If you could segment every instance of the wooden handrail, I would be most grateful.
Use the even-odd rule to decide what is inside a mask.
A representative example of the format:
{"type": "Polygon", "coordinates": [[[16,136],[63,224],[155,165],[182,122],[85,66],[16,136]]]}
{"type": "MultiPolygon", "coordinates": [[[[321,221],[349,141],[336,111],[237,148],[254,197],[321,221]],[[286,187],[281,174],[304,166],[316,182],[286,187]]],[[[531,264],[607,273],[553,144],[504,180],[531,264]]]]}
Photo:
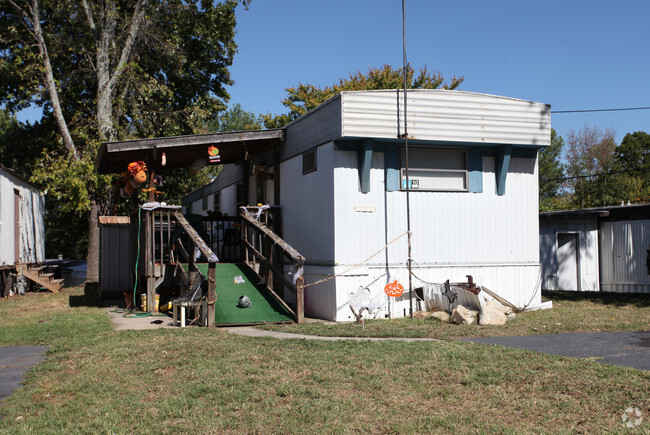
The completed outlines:
{"type": "Polygon", "coordinates": [[[218,263],[218,258],[199,235],[196,231],[179,211],[174,211],[174,216],[177,221],[192,240],[195,246],[197,246],[203,255],[207,260],[208,263],[218,263]]]}
{"type": "Polygon", "coordinates": [[[284,306],[293,314],[297,323],[302,323],[304,319],[304,294],[302,272],[302,268],[306,260],[300,253],[260,221],[245,207],[240,207],[240,214],[244,228],[243,245],[246,251],[246,263],[262,278],[269,292],[284,306]],[[279,248],[284,256],[288,258],[293,264],[295,272],[299,274],[293,282],[285,278],[282,267],[278,267],[274,264],[273,254],[275,246],[279,248]],[[291,310],[283,299],[279,297],[274,288],[274,282],[287,288],[296,295],[296,310],[291,310]],[[264,266],[262,274],[256,267],[256,261],[258,266],[264,266]],[[277,276],[277,280],[273,280],[273,273],[277,276]],[[253,243],[248,239],[252,236],[253,243]],[[249,261],[249,252],[252,256],[249,261]],[[250,235],[248,229],[252,230],[250,235]]]}
{"type": "Polygon", "coordinates": [[[247,223],[255,227],[255,229],[261,232],[275,244],[281,248],[290,260],[297,264],[301,265],[305,263],[306,259],[301,255],[292,247],[286,242],[278,236],[267,227],[256,220],[249,211],[245,207],[241,206],[240,209],[240,215],[247,223]]]}

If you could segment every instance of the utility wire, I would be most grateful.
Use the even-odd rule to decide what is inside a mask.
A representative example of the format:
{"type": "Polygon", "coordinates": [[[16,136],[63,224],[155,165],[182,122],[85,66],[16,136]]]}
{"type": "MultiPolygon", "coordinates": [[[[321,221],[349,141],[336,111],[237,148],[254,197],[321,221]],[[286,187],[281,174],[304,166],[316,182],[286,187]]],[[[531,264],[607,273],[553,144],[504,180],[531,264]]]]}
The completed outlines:
{"type": "Polygon", "coordinates": [[[626,111],[645,110],[650,110],[650,105],[645,107],[641,107],[621,108],[597,109],[570,110],[559,110],[557,111],[551,110],[552,115],[553,114],[579,113],[598,112],[626,111]]]}

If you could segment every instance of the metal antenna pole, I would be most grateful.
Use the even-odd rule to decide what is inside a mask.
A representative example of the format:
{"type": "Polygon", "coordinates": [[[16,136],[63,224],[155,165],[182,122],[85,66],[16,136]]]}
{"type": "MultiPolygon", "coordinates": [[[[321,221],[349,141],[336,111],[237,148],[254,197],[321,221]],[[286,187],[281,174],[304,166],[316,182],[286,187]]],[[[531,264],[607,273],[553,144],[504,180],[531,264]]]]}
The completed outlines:
{"type": "Polygon", "coordinates": [[[405,155],[406,199],[407,225],[407,249],[408,257],[407,262],[409,285],[409,309],[411,320],[414,316],[413,307],[412,276],[411,234],[410,215],[410,187],[408,154],[407,109],[407,67],[406,44],[406,31],[405,8],[405,0],[402,0],[403,36],[403,68],[404,90],[404,135],[405,155]]]}

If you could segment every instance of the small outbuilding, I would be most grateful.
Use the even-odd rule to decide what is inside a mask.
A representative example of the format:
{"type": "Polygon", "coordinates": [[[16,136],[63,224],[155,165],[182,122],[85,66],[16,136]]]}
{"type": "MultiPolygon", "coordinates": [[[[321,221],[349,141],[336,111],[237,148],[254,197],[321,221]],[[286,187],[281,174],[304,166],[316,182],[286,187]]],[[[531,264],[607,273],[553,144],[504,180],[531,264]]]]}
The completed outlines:
{"type": "Polygon", "coordinates": [[[45,200],[41,191],[13,170],[0,165],[0,293],[4,296],[8,295],[10,283],[9,273],[15,270],[15,265],[22,263],[38,263],[43,261],[45,253],[44,224],[45,200]]]}
{"type": "Polygon", "coordinates": [[[542,272],[542,290],[598,291],[629,293],[650,293],[650,204],[639,204],[566,211],[546,212],[540,213],[540,253],[542,272]]]}
{"type": "Polygon", "coordinates": [[[45,203],[44,196],[41,191],[14,171],[10,169],[0,165],[0,266],[13,265],[17,263],[34,263],[43,261],[45,248],[44,237],[44,221],[45,203]]]}

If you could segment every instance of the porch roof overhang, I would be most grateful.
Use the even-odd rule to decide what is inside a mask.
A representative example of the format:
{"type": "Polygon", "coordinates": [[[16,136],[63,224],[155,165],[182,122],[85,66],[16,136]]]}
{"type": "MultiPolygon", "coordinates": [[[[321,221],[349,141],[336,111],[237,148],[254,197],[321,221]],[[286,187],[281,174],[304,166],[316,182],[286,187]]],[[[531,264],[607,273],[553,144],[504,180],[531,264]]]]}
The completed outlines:
{"type": "Polygon", "coordinates": [[[218,148],[219,158],[217,163],[221,164],[236,163],[264,152],[280,144],[284,139],[284,129],[263,130],[207,134],[111,142],[104,143],[100,146],[95,163],[95,167],[98,172],[103,174],[118,173],[125,171],[129,163],[135,161],[144,161],[150,170],[160,169],[162,153],[166,154],[166,168],[178,168],[189,167],[196,161],[202,158],[208,159],[208,147],[213,146],[218,148]]]}

